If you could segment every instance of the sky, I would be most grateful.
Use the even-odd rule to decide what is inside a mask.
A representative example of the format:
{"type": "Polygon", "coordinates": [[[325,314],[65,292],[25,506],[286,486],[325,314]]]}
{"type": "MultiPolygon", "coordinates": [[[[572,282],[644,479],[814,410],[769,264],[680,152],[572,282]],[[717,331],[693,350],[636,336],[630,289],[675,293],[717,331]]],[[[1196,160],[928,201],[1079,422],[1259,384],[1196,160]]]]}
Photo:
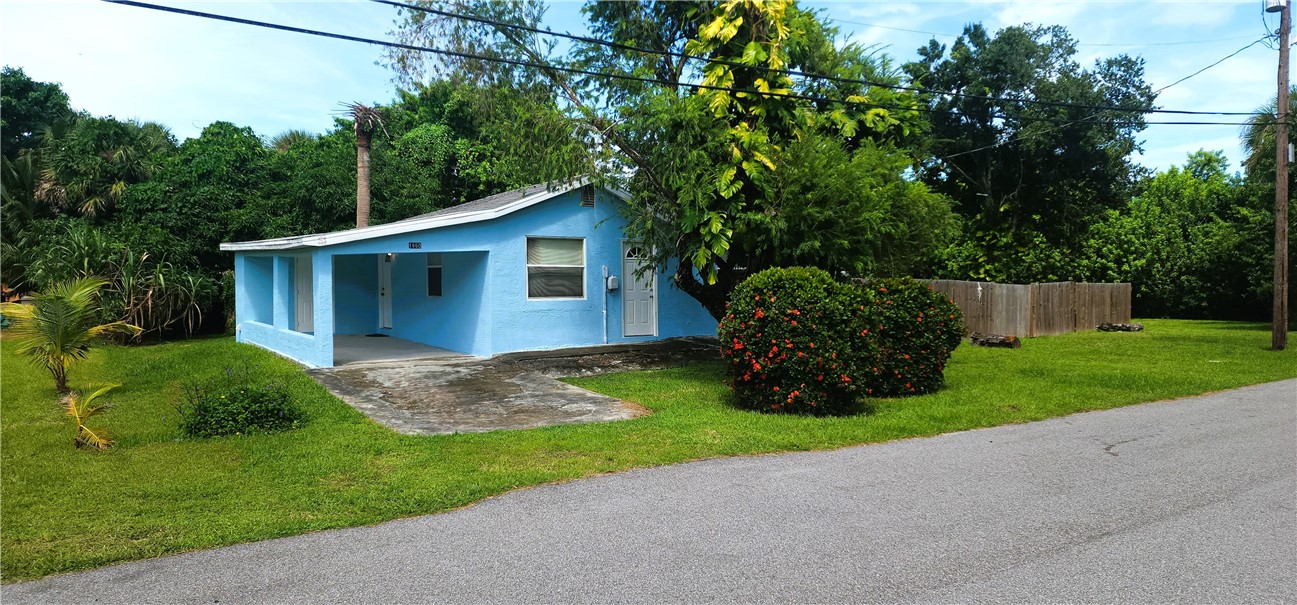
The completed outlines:
{"type": "MultiPolygon", "coordinates": [[[[266,138],[293,128],[317,133],[330,129],[344,102],[385,103],[395,96],[393,72],[385,66],[381,47],[83,0],[0,0],[0,64],[22,68],[34,80],[60,82],[75,107],[94,114],[161,122],[181,140],[197,136],[205,126],[219,119],[250,127],[266,138]]],[[[916,50],[932,39],[949,44],[967,23],[981,22],[989,31],[1025,23],[1065,26],[1080,44],[1078,60],[1087,67],[1097,59],[1123,53],[1144,58],[1147,82],[1158,89],[1213,63],[1277,29],[1279,17],[1263,13],[1264,0],[1090,1],[1014,1],[980,0],[906,2],[859,0],[851,2],[803,2],[804,6],[823,9],[849,40],[878,47],[898,64],[917,58],[916,50]]],[[[397,14],[394,8],[360,0],[308,0],[201,2],[150,0],[157,4],[370,38],[389,39],[397,14]]],[[[1276,90],[1278,51],[1257,43],[1224,62],[1159,94],[1157,104],[1166,109],[1249,112],[1272,100],[1276,90]]],[[[1134,161],[1159,170],[1183,163],[1186,154],[1201,148],[1224,151],[1236,168],[1242,160],[1237,126],[1151,126],[1140,133],[1144,151],[1134,161]]],[[[579,2],[551,2],[545,24],[555,31],[585,33],[579,2]]],[[[1150,120],[1242,121],[1237,117],[1190,117],[1151,115],[1150,120]]]]}

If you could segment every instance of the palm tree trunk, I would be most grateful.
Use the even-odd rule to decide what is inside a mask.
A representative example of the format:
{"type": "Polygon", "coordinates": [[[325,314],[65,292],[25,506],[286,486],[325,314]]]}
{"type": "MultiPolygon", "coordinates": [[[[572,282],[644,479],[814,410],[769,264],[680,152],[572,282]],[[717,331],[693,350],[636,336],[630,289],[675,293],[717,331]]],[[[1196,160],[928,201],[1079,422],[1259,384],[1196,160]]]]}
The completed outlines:
{"type": "Polygon", "coordinates": [[[370,210],[370,157],[371,133],[363,127],[359,119],[356,123],[357,149],[357,189],[356,228],[368,227],[370,210]]]}
{"type": "Polygon", "coordinates": [[[53,360],[49,368],[56,383],[56,390],[61,395],[66,395],[71,392],[70,388],[67,381],[67,369],[65,363],[60,360],[53,360]]]}

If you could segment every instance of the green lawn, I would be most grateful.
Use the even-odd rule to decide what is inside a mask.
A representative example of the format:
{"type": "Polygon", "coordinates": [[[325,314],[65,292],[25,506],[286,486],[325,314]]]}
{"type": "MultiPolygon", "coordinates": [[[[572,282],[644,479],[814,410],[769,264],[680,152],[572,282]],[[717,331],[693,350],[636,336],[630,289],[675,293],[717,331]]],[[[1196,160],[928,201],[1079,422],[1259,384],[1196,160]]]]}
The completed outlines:
{"type": "Polygon", "coordinates": [[[438,437],[401,436],[374,424],[320,388],[296,366],[263,351],[221,338],[134,348],[104,347],[71,372],[74,388],[121,382],[111,399],[115,407],[98,421],[119,441],[116,449],[102,454],[72,449],[73,429],[61,413],[48,375],[15,357],[13,340],[0,341],[0,571],[7,582],[164,554],[449,510],[514,488],[620,470],[709,457],[836,447],[1018,422],[1297,377],[1297,352],[1268,352],[1269,332],[1264,325],[1217,322],[1147,321],[1148,332],[1129,334],[1088,333],[1028,340],[1017,351],[959,347],[948,371],[948,388],[935,395],[877,402],[873,415],[830,419],[770,416],[727,408],[719,363],[571,380],[575,384],[646,405],[654,415],[617,423],[438,437]],[[312,418],[304,428],[290,433],[181,442],[172,405],[180,380],[214,374],[246,362],[259,365],[266,377],[286,380],[312,418]]]}

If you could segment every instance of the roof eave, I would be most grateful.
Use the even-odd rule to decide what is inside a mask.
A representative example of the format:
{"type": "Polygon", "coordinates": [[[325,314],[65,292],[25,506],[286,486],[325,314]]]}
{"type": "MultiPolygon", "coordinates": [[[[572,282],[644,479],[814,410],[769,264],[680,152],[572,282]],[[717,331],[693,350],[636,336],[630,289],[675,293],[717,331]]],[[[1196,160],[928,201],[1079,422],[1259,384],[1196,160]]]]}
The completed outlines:
{"type": "MultiPolygon", "coordinates": [[[[220,251],[280,251],[333,245],[462,224],[491,220],[556,197],[584,185],[584,178],[576,182],[553,190],[539,192],[498,208],[445,216],[409,219],[381,225],[337,232],[242,242],[229,242],[220,244],[220,251]]],[[[621,197],[621,192],[608,190],[621,197]]]]}

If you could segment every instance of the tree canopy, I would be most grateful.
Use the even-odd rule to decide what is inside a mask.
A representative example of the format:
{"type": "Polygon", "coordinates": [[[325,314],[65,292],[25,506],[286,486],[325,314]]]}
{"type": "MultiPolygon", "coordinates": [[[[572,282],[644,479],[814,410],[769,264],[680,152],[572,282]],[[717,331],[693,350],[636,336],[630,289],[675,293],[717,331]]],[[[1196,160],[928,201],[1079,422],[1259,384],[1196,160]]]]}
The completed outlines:
{"type": "Polygon", "coordinates": [[[57,123],[71,118],[73,114],[68,96],[57,83],[33,81],[21,68],[5,66],[0,73],[0,145],[3,149],[3,156],[10,160],[16,159],[20,150],[37,148],[41,136],[47,128],[57,123]]]}
{"type": "Polygon", "coordinates": [[[943,245],[949,213],[942,198],[902,176],[912,160],[895,144],[921,127],[915,99],[887,88],[857,83],[794,77],[789,70],[812,70],[845,78],[868,77],[895,82],[900,78],[887,61],[856,44],[838,42],[838,32],[818,15],[787,2],[730,1],[692,4],[661,2],[590,3],[583,9],[593,33],[620,46],[574,41],[569,52],[558,53],[553,40],[511,26],[538,27],[545,8],[539,3],[445,3],[448,11],[477,16],[492,23],[466,21],[409,9],[395,31],[402,41],[510,59],[512,64],[453,58],[430,64],[419,54],[396,50],[390,62],[405,81],[419,81],[426,72],[485,85],[522,86],[540,111],[526,116],[551,127],[520,125],[508,130],[528,133],[527,152],[551,158],[547,177],[562,178],[591,173],[599,181],[625,185],[634,196],[630,211],[632,236],[650,244],[659,266],[677,264],[675,283],[719,318],[727,295],[744,275],[779,263],[802,262],[840,271],[864,273],[884,264],[904,269],[943,245]],[[830,164],[846,182],[829,183],[811,173],[830,164]],[[545,133],[577,133],[559,142],[546,137],[545,133]],[[928,223],[902,222],[897,217],[924,218],[928,223]]]}
{"type": "Polygon", "coordinates": [[[913,83],[939,92],[924,95],[931,124],[923,145],[925,156],[918,174],[927,185],[951,198],[965,223],[964,239],[977,261],[962,270],[972,276],[993,279],[1023,278],[1015,268],[996,265],[1014,264],[1025,248],[1045,244],[1073,252],[1085,236],[1089,224],[1106,210],[1121,207],[1129,198],[1142,173],[1129,156],[1138,149],[1136,134],[1145,127],[1141,110],[1153,108],[1155,94],[1143,80],[1143,60],[1124,55],[1096,60],[1088,70],[1076,62],[1076,42],[1063,27],[1013,26],[990,35],[981,24],[971,24],[949,48],[934,40],[919,50],[920,59],[903,67],[913,83]],[[1121,112],[1103,107],[1130,108],[1121,112]]]}

